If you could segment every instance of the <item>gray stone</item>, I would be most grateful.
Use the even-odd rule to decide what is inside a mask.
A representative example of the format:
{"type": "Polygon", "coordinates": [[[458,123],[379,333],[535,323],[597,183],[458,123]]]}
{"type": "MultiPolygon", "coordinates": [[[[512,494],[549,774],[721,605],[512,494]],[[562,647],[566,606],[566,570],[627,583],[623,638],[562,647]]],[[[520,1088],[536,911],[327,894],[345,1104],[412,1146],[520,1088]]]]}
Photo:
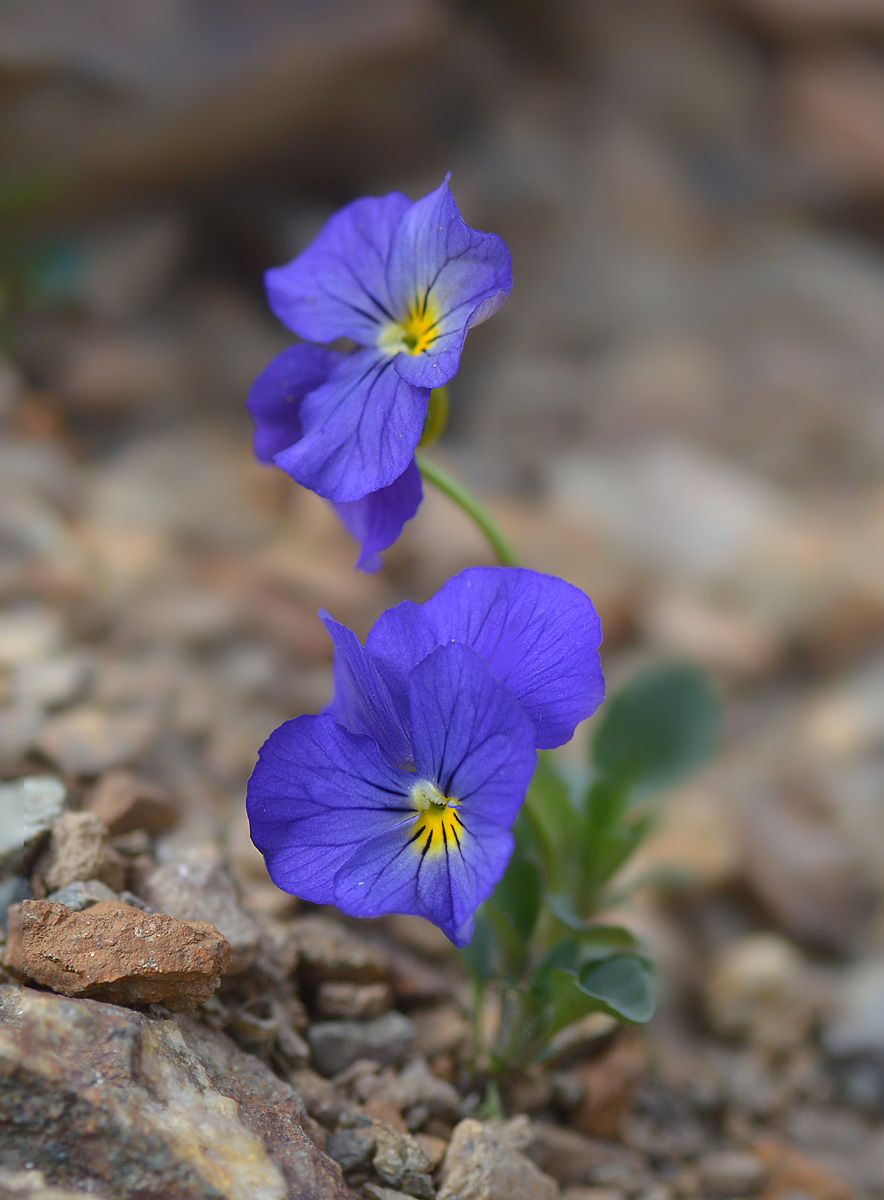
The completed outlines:
{"type": "Polygon", "coordinates": [[[367,982],[386,979],[390,969],[387,957],[381,949],[350,931],[334,920],[323,916],[311,916],[298,919],[291,923],[291,934],[298,948],[303,971],[309,982],[318,984],[328,980],[339,980],[355,982],[367,982]]]}
{"type": "Polygon", "coordinates": [[[367,1166],[375,1150],[375,1134],[369,1123],[366,1127],[346,1128],[339,1128],[327,1136],[325,1149],[327,1154],[337,1162],[345,1173],[349,1173],[359,1168],[367,1166]]]}
{"type": "Polygon", "coordinates": [[[228,1038],[192,1021],[150,1016],[95,1001],[66,999],[9,986],[0,990],[0,1107],[16,1116],[0,1128],[0,1157],[9,1170],[37,1168],[53,1186],[77,1187],[88,1181],[90,1189],[123,1200],[154,1196],[169,1200],[327,1200],[347,1200],[349,1194],[337,1166],[321,1152],[304,1131],[306,1116],[297,1094],[253,1057],[242,1053],[228,1038]]]}
{"type": "Polygon", "coordinates": [[[142,888],[143,896],[153,908],[187,921],[205,921],[211,924],[225,937],[231,948],[230,973],[241,973],[251,965],[258,951],[260,932],[256,922],[241,908],[233,880],[225,868],[216,862],[213,854],[196,847],[152,872],[142,888]]]}
{"type": "Polygon", "coordinates": [[[398,1190],[370,1182],[363,1185],[363,1189],[366,1194],[374,1200],[412,1200],[408,1193],[398,1190]]]}
{"type": "Polygon", "coordinates": [[[726,1200],[755,1194],[763,1183],[766,1172],[764,1164],[755,1156],[746,1152],[727,1150],[704,1157],[699,1164],[699,1171],[705,1195],[726,1200]]]}
{"type": "Polygon", "coordinates": [[[67,792],[64,784],[54,776],[43,775],[26,777],[0,786],[0,873],[20,871],[28,865],[41,840],[50,832],[54,823],[62,813],[67,792]]]}
{"type": "Polygon", "coordinates": [[[42,661],[28,661],[17,668],[13,681],[14,694],[22,704],[36,704],[48,710],[71,703],[78,698],[87,681],[90,669],[88,660],[83,654],[71,652],[42,661]]]}
{"type": "Polygon", "coordinates": [[[116,893],[99,879],[77,880],[50,894],[46,899],[61,904],[74,911],[81,911],[104,900],[113,900],[118,898],[116,893]]]}
{"type": "Polygon", "coordinates": [[[430,1162],[420,1145],[409,1135],[401,1133],[387,1125],[379,1123],[375,1127],[375,1153],[372,1163],[375,1173],[383,1183],[399,1189],[420,1200],[433,1200],[435,1192],[430,1175],[430,1162]]]}
{"type": "Polygon", "coordinates": [[[0,879],[0,927],[7,929],[8,911],[11,905],[18,904],[30,896],[29,885],[27,879],[19,875],[13,875],[0,879]]]}
{"type": "Polygon", "coordinates": [[[463,1120],[455,1129],[443,1162],[441,1187],[438,1194],[438,1200],[530,1200],[556,1200],[560,1190],[554,1180],[539,1170],[518,1148],[522,1141],[525,1118],[504,1124],[484,1124],[472,1119],[463,1120]]]}
{"type": "Polygon", "coordinates": [[[884,1055],[884,960],[865,962],[853,968],[840,979],[835,993],[833,1016],[823,1029],[823,1045],[833,1057],[844,1058],[864,1054],[884,1055]]]}
{"type": "Polygon", "coordinates": [[[445,1120],[457,1119],[461,1114],[461,1098],[456,1089],[449,1083],[433,1074],[423,1057],[412,1059],[400,1073],[371,1092],[372,1096],[392,1104],[405,1114],[406,1121],[411,1129],[416,1128],[431,1116],[445,1120]]]}
{"type": "Polygon", "coordinates": [[[344,1020],[314,1023],[307,1031],[314,1067],[321,1075],[334,1076],[360,1059],[370,1059],[384,1065],[393,1065],[403,1061],[412,1048],[416,1036],[413,1023],[399,1012],[392,1011],[376,1019],[364,1022],[344,1020]]]}

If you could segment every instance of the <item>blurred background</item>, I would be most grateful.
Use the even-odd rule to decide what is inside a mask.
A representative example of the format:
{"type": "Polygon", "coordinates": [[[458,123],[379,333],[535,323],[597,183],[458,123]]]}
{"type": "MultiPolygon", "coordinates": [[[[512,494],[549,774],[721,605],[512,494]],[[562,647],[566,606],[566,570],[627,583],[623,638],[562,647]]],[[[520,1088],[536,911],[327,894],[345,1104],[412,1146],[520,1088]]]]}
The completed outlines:
{"type": "Polygon", "coordinates": [[[240,809],[244,783],[263,738],[281,719],[322,704],[328,693],[328,644],[313,614],[322,604],[363,633],[379,610],[406,594],[421,598],[487,550],[457,512],[431,495],[377,577],[354,575],[355,550],[322,503],[251,459],[244,399],[254,375],[291,339],[265,308],[261,272],[297,253],[336,207],[360,195],[399,189],[417,198],[446,173],[468,224],[504,235],[514,254],[515,289],[504,309],[468,339],[440,457],[485,497],[529,564],[567,576],[593,596],[604,622],[606,671],[614,683],[647,657],[685,656],[708,667],[728,701],[722,753],[695,785],[673,797],[640,866],[669,878],[635,918],[668,968],[682,1039],[662,1019],[670,1054],[650,1080],[627,1061],[607,1115],[584,1115],[584,1133],[615,1132],[628,1114],[632,1151],[683,1173],[684,1195],[744,1193],[688,1188],[712,1136],[740,1146],[767,1130],[772,1175],[809,1197],[884,1196],[884,526],[884,0],[171,0],[7,1],[0,6],[0,323],[0,764],[7,775],[49,765],[82,790],[121,766],[146,773],[181,799],[182,827],[158,857],[199,836],[219,839],[255,912],[279,904],[250,853],[240,809]]]}

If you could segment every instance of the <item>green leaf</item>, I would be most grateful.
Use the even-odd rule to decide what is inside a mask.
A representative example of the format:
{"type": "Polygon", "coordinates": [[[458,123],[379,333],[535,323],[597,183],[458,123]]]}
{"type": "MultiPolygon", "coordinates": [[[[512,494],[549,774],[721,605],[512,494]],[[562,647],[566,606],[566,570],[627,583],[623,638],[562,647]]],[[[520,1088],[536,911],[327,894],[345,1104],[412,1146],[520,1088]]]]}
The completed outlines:
{"type": "Polygon", "coordinates": [[[525,858],[518,858],[514,855],[503,877],[493,893],[493,902],[510,920],[516,932],[525,944],[529,941],[536,925],[540,911],[542,898],[542,878],[539,866],[525,858]]]}
{"type": "Polygon", "coordinates": [[[552,757],[545,751],[538,755],[537,766],[526,796],[522,811],[532,830],[533,841],[542,864],[547,886],[558,887],[573,861],[573,849],[581,840],[580,816],[571,800],[567,784],[555,770],[552,757]]]}
{"type": "Polygon", "coordinates": [[[655,1005],[647,960],[635,954],[623,954],[606,958],[601,962],[591,963],[581,968],[577,981],[579,988],[601,1004],[604,1011],[629,1022],[639,1024],[647,1022],[653,1014],[655,1005]]]}
{"type": "Polygon", "coordinates": [[[700,765],[714,749],[720,721],[720,704],[704,672],[692,666],[675,664],[654,668],[642,673],[607,702],[593,741],[593,761],[601,774],[631,789],[638,789],[645,793],[669,786],[700,765]]]}
{"type": "Polygon", "coordinates": [[[600,1001],[586,993],[579,985],[577,974],[574,971],[562,968],[554,968],[547,975],[543,982],[548,999],[546,1026],[547,1039],[592,1012],[602,1011],[604,1006],[600,1001]]]}
{"type": "Polygon", "coordinates": [[[473,936],[469,943],[460,949],[459,954],[469,973],[481,983],[488,983],[497,973],[497,950],[493,926],[485,904],[477,910],[473,936]]]}

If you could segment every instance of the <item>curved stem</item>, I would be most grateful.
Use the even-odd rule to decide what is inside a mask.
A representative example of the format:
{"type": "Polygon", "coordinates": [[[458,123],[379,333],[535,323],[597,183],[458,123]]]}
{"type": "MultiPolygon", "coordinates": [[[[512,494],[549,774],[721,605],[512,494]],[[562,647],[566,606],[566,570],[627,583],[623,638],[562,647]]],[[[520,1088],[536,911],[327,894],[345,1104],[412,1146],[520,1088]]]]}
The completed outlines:
{"type": "Polygon", "coordinates": [[[519,566],[517,557],[505,538],[483,506],[472,493],[435,463],[418,452],[415,456],[417,464],[423,478],[434,485],[445,494],[467,514],[485,536],[490,544],[500,564],[506,566],[519,566]]]}

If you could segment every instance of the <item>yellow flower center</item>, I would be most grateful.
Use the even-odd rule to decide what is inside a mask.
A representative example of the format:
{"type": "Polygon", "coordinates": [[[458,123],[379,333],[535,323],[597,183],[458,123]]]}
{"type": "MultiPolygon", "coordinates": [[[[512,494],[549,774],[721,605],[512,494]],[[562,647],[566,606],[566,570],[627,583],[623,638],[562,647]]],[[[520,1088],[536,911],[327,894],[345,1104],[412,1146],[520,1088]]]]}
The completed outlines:
{"type": "Polygon", "coordinates": [[[421,856],[432,856],[459,848],[462,829],[456,810],[459,802],[455,799],[445,796],[431,781],[421,780],[411,789],[411,800],[418,813],[410,843],[421,856]]]}
{"type": "Polygon", "coordinates": [[[438,321],[438,313],[432,302],[427,299],[411,305],[403,319],[387,323],[382,329],[378,342],[379,348],[393,354],[404,352],[415,356],[427,350],[435,340],[438,321]]]}

